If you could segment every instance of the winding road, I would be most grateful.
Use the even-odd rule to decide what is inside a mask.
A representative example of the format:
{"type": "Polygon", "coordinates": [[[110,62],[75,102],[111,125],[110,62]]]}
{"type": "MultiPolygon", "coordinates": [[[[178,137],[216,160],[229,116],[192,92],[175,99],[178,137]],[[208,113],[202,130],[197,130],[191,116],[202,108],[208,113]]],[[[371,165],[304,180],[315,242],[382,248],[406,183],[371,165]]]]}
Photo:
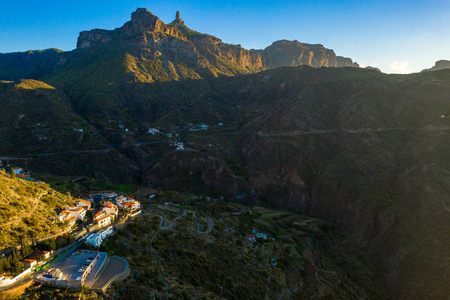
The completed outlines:
{"type": "Polygon", "coordinates": [[[212,222],[214,221],[209,218],[205,218],[209,225],[206,231],[201,231],[200,229],[200,225],[198,222],[197,217],[195,212],[191,211],[184,211],[183,213],[172,220],[168,225],[164,226],[163,227],[164,221],[164,217],[161,215],[153,215],[150,217],[158,217],[160,218],[160,222],[158,226],[159,230],[166,230],[172,228],[175,222],[180,219],[187,216],[188,213],[192,213],[194,218],[194,220],[197,226],[197,232],[200,233],[206,234],[210,232],[212,228],[214,223],[212,222]]]}

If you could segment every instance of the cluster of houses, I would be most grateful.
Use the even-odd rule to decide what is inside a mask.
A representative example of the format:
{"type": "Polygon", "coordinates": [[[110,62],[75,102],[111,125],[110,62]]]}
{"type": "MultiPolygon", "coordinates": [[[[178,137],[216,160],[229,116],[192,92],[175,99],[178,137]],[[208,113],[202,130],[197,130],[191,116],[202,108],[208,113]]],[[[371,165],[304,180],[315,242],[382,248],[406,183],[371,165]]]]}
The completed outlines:
{"type": "Polygon", "coordinates": [[[68,225],[71,227],[74,226],[77,220],[84,220],[87,210],[90,210],[91,206],[93,202],[92,200],[85,200],[81,199],[77,202],[75,207],[71,206],[66,206],[63,211],[60,212],[58,217],[59,221],[64,222],[68,221],[68,225]]]}
{"type": "Polygon", "coordinates": [[[94,222],[97,223],[99,228],[103,228],[113,223],[118,216],[119,209],[128,212],[133,216],[141,212],[141,206],[140,202],[128,197],[123,196],[119,196],[115,193],[103,193],[99,194],[90,196],[87,201],[101,200],[105,201],[102,208],[99,212],[94,215],[94,222]]]}
{"type": "Polygon", "coordinates": [[[170,144],[170,146],[172,146],[176,147],[176,150],[185,150],[184,143],[182,142],[176,141],[172,141],[170,144]]]}
{"type": "MultiPolygon", "coordinates": [[[[181,126],[177,129],[180,130],[187,130],[190,132],[204,131],[209,129],[211,125],[207,125],[203,123],[199,124],[194,124],[190,123],[186,126],[181,126]]],[[[148,133],[154,135],[161,134],[161,130],[157,128],[149,128],[148,133]]],[[[179,136],[179,134],[178,133],[174,133],[173,129],[172,132],[164,134],[168,137],[179,136]]],[[[216,124],[219,127],[225,125],[221,122],[216,124]]],[[[124,126],[120,127],[123,128],[123,127],[124,126]]]]}
{"type": "MultiPolygon", "coordinates": [[[[205,124],[199,124],[195,126],[190,128],[189,129],[190,132],[194,132],[202,130],[208,130],[209,126],[205,124]]],[[[189,125],[191,125],[190,123],[189,125]]]]}
{"type": "Polygon", "coordinates": [[[148,133],[154,135],[158,134],[159,132],[160,134],[160,130],[156,128],[149,128],[148,133]]]}
{"type": "Polygon", "coordinates": [[[95,214],[93,218],[94,218],[94,222],[96,222],[97,223],[99,228],[103,228],[110,225],[110,224],[114,222],[118,215],[118,208],[115,204],[110,201],[107,202],[103,204],[102,210],[95,214]]]}

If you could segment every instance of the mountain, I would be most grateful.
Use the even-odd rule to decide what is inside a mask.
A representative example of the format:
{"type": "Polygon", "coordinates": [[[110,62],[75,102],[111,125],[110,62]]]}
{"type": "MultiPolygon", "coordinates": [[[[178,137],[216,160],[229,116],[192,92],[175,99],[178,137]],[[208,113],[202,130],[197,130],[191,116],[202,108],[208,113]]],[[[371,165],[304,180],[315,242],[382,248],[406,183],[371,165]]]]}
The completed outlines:
{"type": "Polygon", "coordinates": [[[275,68],[285,66],[296,66],[305,65],[317,67],[360,67],[357,63],[352,62],[351,58],[345,58],[340,56],[336,56],[333,50],[328,49],[319,44],[314,45],[302,43],[295,41],[280,40],[274,43],[260,52],[263,58],[263,65],[268,68],[275,68]]]}
{"type": "Polygon", "coordinates": [[[446,60],[440,60],[435,63],[435,65],[431,68],[422,70],[422,72],[433,71],[437,71],[445,69],[450,69],[450,61],[446,60]]]}
{"type": "Polygon", "coordinates": [[[169,24],[163,22],[147,9],[140,8],[132,13],[131,20],[127,22],[121,27],[114,30],[105,30],[97,29],[81,32],[77,42],[77,48],[69,52],[64,52],[54,49],[40,51],[20,53],[0,54],[0,80],[15,80],[25,78],[41,79],[45,76],[54,73],[68,65],[77,64],[81,66],[90,54],[97,52],[102,48],[110,57],[117,56],[123,63],[128,76],[124,80],[143,82],[207,78],[222,76],[230,76],[257,72],[264,69],[282,66],[291,66],[308,65],[316,67],[330,67],[359,66],[348,58],[336,56],[333,51],[325,48],[321,45],[315,45],[303,44],[296,41],[279,41],[263,50],[247,50],[238,45],[226,44],[216,37],[206,34],[202,34],[187,27],[178,12],[174,21],[169,24]]]}
{"type": "Polygon", "coordinates": [[[282,41],[260,51],[243,49],[239,46],[223,44],[219,39],[190,30],[178,14],[174,22],[165,24],[147,10],[138,9],[123,27],[113,30],[96,30],[80,33],[77,50],[58,54],[61,62],[49,73],[35,81],[22,83],[33,88],[20,88],[21,82],[2,82],[3,113],[9,121],[1,131],[1,154],[12,159],[28,158],[28,167],[34,171],[69,176],[84,175],[104,180],[133,183],[215,196],[251,205],[259,204],[306,214],[337,222],[346,228],[349,236],[367,249],[366,257],[377,257],[387,276],[386,286],[391,297],[408,299],[445,298],[448,294],[450,261],[448,256],[450,223],[448,200],[450,176],[449,154],[450,70],[406,75],[388,75],[375,70],[350,67],[338,68],[320,68],[326,66],[354,65],[351,61],[343,61],[321,46],[282,41]],[[23,117],[38,115],[36,103],[46,103],[43,109],[68,126],[55,122],[47,125],[46,147],[33,148],[39,139],[14,139],[15,129],[32,138],[35,122],[47,124],[46,112],[37,119],[23,117]],[[175,143],[183,142],[183,150],[175,150],[175,143]],[[85,129],[83,138],[74,129],[85,129]],[[319,68],[294,65],[310,63],[319,68]],[[148,129],[158,129],[159,133],[151,134],[148,129]]]}

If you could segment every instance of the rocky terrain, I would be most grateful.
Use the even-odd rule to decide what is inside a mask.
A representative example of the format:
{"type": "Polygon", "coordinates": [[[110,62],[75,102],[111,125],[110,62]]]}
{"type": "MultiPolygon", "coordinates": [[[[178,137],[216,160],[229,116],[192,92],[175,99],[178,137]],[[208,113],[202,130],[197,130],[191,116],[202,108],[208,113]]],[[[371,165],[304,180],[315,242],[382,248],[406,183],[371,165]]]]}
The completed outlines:
{"type": "Polygon", "coordinates": [[[446,69],[450,69],[450,61],[446,60],[438,60],[433,67],[428,69],[423,70],[422,72],[433,71],[437,71],[446,69]]]}
{"type": "MultiPolygon", "coordinates": [[[[246,50],[239,46],[224,44],[219,39],[188,29],[178,14],[174,22],[165,24],[147,10],[138,9],[123,27],[110,31],[98,29],[80,33],[77,50],[60,54],[58,62],[25,89],[17,82],[3,82],[0,92],[8,104],[4,113],[9,120],[0,131],[0,157],[11,160],[26,157],[29,168],[35,171],[74,176],[84,175],[101,179],[140,184],[224,197],[228,200],[248,204],[262,204],[339,222],[368,252],[379,260],[387,276],[385,284],[391,297],[409,299],[444,298],[448,295],[450,258],[447,250],[450,246],[448,203],[450,167],[449,160],[450,71],[446,70],[407,75],[387,75],[375,70],[355,68],[351,60],[340,58],[322,46],[280,41],[262,51],[246,50]],[[34,113],[33,103],[44,100],[52,118],[34,113]],[[37,123],[46,125],[44,140],[36,133],[37,123]],[[184,150],[175,150],[174,142],[184,142],[184,150]],[[160,130],[155,136],[149,133],[150,128],[160,130]],[[17,131],[23,139],[13,139],[17,131]],[[70,120],[66,127],[59,126],[70,120]],[[199,130],[201,124],[209,126],[199,130]]],[[[19,66],[17,74],[30,70],[19,66]]],[[[0,70],[6,66],[0,61],[0,70]]]]}
{"type": "Polygon", "coordinates": [[[130,74],[129,80],[143,82],[151,82],[165,80],[194,79],[252,73],[265,69],[283,66],[292,66],[307,65],[315,67],[337,67],[352,66],[359,67],[349,58],[336,56],[333,50],[326,49],[321,45],[312,45],[301,43],[297,41],[278,41],[263,50],[246,50],[239,45],[225,44],[219,38],[206,34],[202,34],[187,27],[178,12],[174,21],[169,24],[163,22],[147,9],[140,8],[132,13],[131,20],[115,30],[107,30],[97,29],[81,32],[77,42],[77,48],[69,53],[54,49],[33,52],[0,54],[0,80],[14,80],[26,78],[38,79],[62,69],[68,64],[72,68],[77,64],[83,64],[83,59],[91,59],[90,54],[97,51],[101,48],[105,50],[113,46],[120,55],[119,47],[124,48],[127,53],[128,70],[130,74]]]}

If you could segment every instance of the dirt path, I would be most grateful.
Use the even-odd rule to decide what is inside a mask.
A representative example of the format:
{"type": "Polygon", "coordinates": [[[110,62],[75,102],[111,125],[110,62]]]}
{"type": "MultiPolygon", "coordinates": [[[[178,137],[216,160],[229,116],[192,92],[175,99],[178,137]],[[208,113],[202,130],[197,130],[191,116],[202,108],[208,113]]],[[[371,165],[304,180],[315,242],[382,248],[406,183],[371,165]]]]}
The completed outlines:
{"type": "Polygon", "coordinates": [[[33,199],[33,207],[29,212],[18,217],[18,218],[0,225],[0,228],[13,224],[22,220],[23,219],[28,217],[33,214],[36,209],[37,209],[39,201],[40,201],[41,197],[47,194],[47,191],[43,192],[37,197],[33,199]]]}
{"type": "Polygon", "coordinates": [[[355,134],[364,133],[371,133],[393,131],[409,131],[414,130],[429,131],[450,130],[450,127],[435,127],[415,128],[411,128],[405,127],[407,128],[378,128],[372,129],[368,128],[354,129],[338,129],[336,128],[324,130],[308,131],[295,131],[283,133],[264,133],[258,132],[257,135],[264,137],[277,136],[277,137],[286,136],[312,135],[315,134],[325,134],[338,132],[345,133],[355,134]]]}

